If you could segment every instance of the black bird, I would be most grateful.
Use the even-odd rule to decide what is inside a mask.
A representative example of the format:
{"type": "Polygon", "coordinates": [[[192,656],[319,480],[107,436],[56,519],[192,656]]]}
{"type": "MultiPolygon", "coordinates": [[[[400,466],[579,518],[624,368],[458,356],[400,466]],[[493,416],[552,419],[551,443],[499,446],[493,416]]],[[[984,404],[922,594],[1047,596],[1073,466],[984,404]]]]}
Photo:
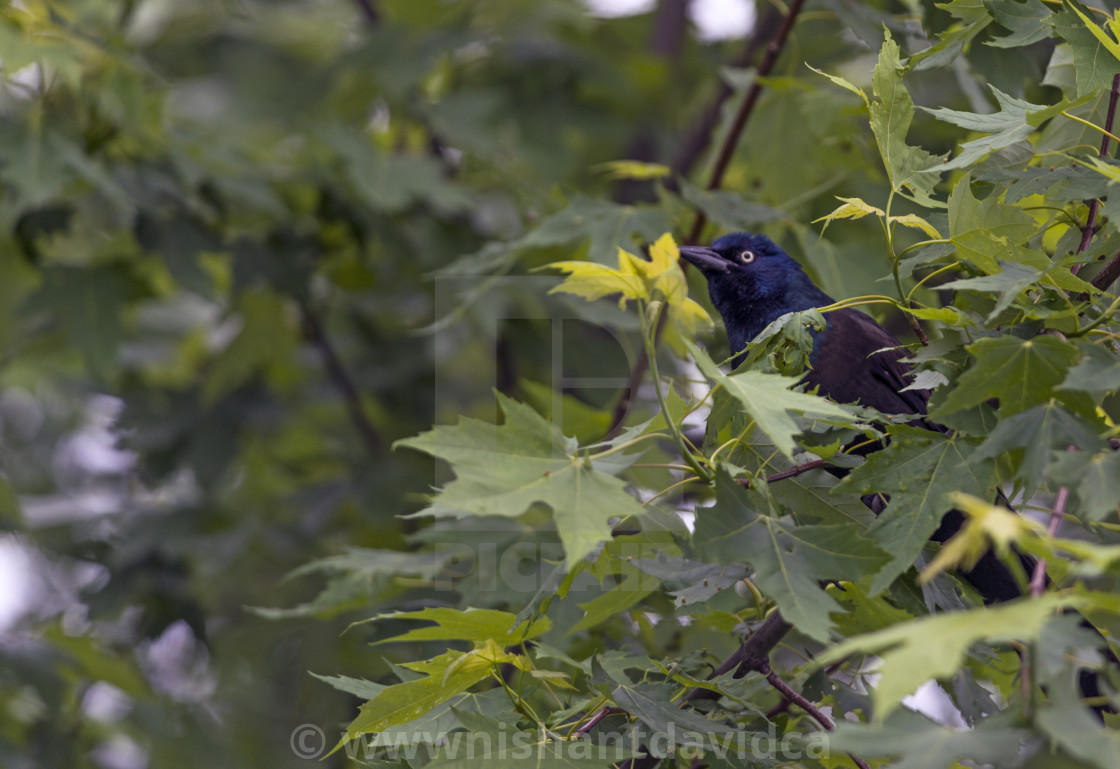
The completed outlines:
{"type": "MultiPolygon", "coordinates": [[[[765,327],[784,314],[833,304],[835,300],[815,285],[796,261],[766,236],[735,232],[717,239],[710,248],[688,246],[680,248],[681,256],[699,268],[707,278],[710,298],[724,320],[732,351],[739,354],[765,327]]],[[[900,342],[866,314],[854,309],[843,309],[828,313],[825,331],[817,332],[806,381],[830,399],[842,403],[860,402],[888,414],[927,413],[928,390],[904,390],[910,369],[900,342]]]]}
{"type": "MultiPolygon", "coordinates": [[[[738,353],[732,363],[737,366],[746,347],[769,324],[786,313],[834,304],[834,300],[814,284],[798,263],[767,236],[735,232],[718,238],[710,247],[681,246],[680,255],[698,268],[706,276],[710,298],[723,318],[732,351],[738,353]]],[[[900,342],[868,316],[852,308],[828,312],[825,330],[815,333],[813,349],[809,358],[810,369],[803,380],[824,396],[841,403],[858,402],[886,414],[927,414],[929,390],[905,390],[912,367],[900,342]]],[[[988,603],[1006,602],[1022,595],[1009,569],[989,550],[964,577],[988,603]]],[[[965,522],[961,511],[950,510],[930,540],[943,543],[957,533],[965,522]]],[[[1100,690],[1096,673],[1082,669],[1079,683],[1084,697],[1098,697],[1100,690]]],[[[950,432],[946,427],[923,420],[916,423],[931,430],[950,432]]],[[[874,494],[863,501],[877,513],[881,511],[874,494]]],[[[1120,664],[1105,642],[1101,648],[1112,663],[1120,664]]],[[[1098,716],[1112,710],[1107,706],[1094,706],[1098,716]]],[[[847,471],[835,468],[833,474],[841,476],[847,471]]],[[[1033,563],[1023,558],[1028,573],[1033,563]]]]}
{"type": "MultiPolygon", "coordinates": [[[[741,350],[769,324],[786,313],[830,305],[835,301],[811,281],[799,264],[767,236],[737,232],[720,237],[709,247],[681,246],[680,255],[701,270],[707,279],[710,298],[723,318],[732,351],[736,353],[735,366],[742,358],[741,350]]],[[[886,414],[927,414],[929,390],[907,390],[911,368],[900,342],[870,317],[854,309],[840,309],[827,314],[825,330],[816,332],[805,381],[821,395],[840,403],[858,402],[886,414]]],[[[1021,595],[1017,583],[1008,570],[990,550],[965,577],[988,603],[1010,600],[1021,595]]],[[[955,510],[948,512],[931,539],[942,543],[958,532],[963,524],[963,514],[955,510]]],[[[934,430],[948,432],[946,428],[923,420],[916,424],[934,430]]],[[[870,498],[864,500],[879,513],[870,498]]],[[[835,469],[833,474],[842,475],[846,471],[835,469]]]]}

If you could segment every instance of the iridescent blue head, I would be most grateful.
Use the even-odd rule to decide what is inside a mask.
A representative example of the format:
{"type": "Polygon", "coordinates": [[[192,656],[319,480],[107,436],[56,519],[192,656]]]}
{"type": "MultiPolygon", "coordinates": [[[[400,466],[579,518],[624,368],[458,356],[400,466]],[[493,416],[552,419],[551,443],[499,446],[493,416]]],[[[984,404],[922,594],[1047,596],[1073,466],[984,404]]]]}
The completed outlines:
{"type": "Polygon", "coordinates": [[[708,247],[685,246],[680,248],[681,256],[694,265],[706,276],[712,303],[723,317],[732,351],[739,352],[769,324],[784,314],[832,304],[833,300],[814,284],[798,263],[767,236],[740,232],[721,236],[708,247]]]}

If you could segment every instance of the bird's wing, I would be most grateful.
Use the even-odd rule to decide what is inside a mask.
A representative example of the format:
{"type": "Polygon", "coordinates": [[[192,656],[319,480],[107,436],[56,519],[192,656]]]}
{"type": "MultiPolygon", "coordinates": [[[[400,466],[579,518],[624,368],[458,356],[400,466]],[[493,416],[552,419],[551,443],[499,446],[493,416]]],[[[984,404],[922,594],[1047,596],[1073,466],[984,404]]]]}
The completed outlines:
{"type": "Polygon", "coordinates": [[[929,390],[903,390],[912,383],[909,376],[912,366],[906,360],[906,353],[900,342],[870,317],[856,310],[845,309],[828,314],[828,326],[812,370],[806,379],[812,385],[819,385],[820,393],[839,402],[858,402],[888,414],[927,413],[929,390]]]}

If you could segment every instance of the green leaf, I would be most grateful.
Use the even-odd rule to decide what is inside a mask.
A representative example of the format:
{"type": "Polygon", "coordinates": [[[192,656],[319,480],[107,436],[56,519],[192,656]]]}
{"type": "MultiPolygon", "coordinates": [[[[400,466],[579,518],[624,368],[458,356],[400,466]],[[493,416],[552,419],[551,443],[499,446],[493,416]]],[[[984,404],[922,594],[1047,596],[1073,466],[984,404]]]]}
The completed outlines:
{"type": "Polygon", "coordinates": [[[136,229],[137,240],[145,250],[158,253],[164,260],[168,269],[177,282],[185,289],[207,297],[212,291],[213,280],[202,267],[199,257],[206,252],[218,252],[222,247],[219,239],[200,223],[189,217],[182,216],[161,220],[142,212],[137,218],[136,229]]]}
{"type": "Polygon", "coordinates": [[[633,250],[635,246],[634,234],[644,242],[651,242],[672,229],[672,223],[665,211],[657,208],[621,205],[583,195],[574,195],[566,208],[546,218],[520,242],[524,247],[547,247],[589,241],[587,259],[602,264],[609,264],[616,256],[620,248],[633,250]]]}
{"type": "Polygon", "coordinates": [[[1052,17],[1051,24],[1055,32],[1068,42],[1069,55],[1075,71],[1076,91],[1078,97],[1108,89],[1115,73],[1120,72],[1120,62],[1116,59],[1078,16],[1082,14],[1063,10],[1052,17]]]}
{"type": "Polygon", "coordinates": [[[571,293],[590,300],[618,294],[620,307],[629,299],[665,302],[669,320],[665,335],[666,343],[678,350],[681,335],[692,336],[713,324],[704,308],[689,297],[687,281],[679,264],[679,252],[671,234],[665,233],[648,248],[649,258],[643,259],[620,248],[618,254],[619,267],[615,269],[594,262],[582,261],[560,261],[547,266],[568,273],[568,277],[559,285],[551,289],[550,293],[560,292],[571,293]]]}
{"type": "Polygon", "coordinates": [[[34,308],[45,306],[51,308],[58,315],[74,349],[84,354],[89,370],[100,379],[110,377],[118,368],[118,350],[123,334],[123,323],[120,310],[130,290],[130,277],[118,264],[86,269],[63,267],[52,267],[44,273],[42,291],[31,298],[29,304],[34,308]]]}
{"type": "Polygon", "coordinates": [[[371,699],[385,689],[385,685],[362,679],[345,676],[327,676],[311,673],[312,676],[328,684],[336,689],[353,695],[365,700],[371,699]]]}
{"type": "Polygon", "coordinates": [[[892,440],[886,448],[870,455],[864,464],[856,468],[838,485],[837,490],[890,495],[889,504],[871,526],[867,534],[884,550],[892,556],[890,563],[878,573],[872,584],[872,595],[882,591],[913,563],[945,513],[953,507],[951,493],[956,490],[983,497],[994,482],[994,468],[991,460],[977,461],[973,456],[979,440],[946,435],[904,426],[892,428],[892,440]]]}
{"type": "Polygon", "coordinates": [[[819,397],[790,390],[799,382],[798,378],[748,371],[728,376],[723,374],[707,354],[686,339],[686,345],[700,369],[709,380],[721,386],[743,406],[749,416],[786,456],[792,459],[795,446],[793,436],[801,432],[790,412],[848,423],[858,421],[849,409],[819,397]]]}
{"type": "Polygon", "coordinates": [[[1093,521],[1101,521],[1116,513],[1120,500],[1120,452],[1107,449],[1088,456],[1082,452],[1070,453],[1060,457],[1053,471],[1056,482],[1073,488],[1076,494],[1077,502],[1075,509],[1083,518],[1093,521]]]}
{"type": "Polygon", "coordinates": [[[491,639],[501,646],[509,646],[545,633],[551,626],[551,620],[544,616],[529,624],[525,622],[518,623],[515,614],[497,610],[472,608],[462,610],[444,607],[440,608],[427,608],[411,612],[392,612],[378,615],[372,619],[421,620],[434,622],[436,626],[414,629],[400,635],[377,641],[381,643],[433,640],[458,640],[483,641],[491,639]]]}
{"type": "Polygon", "coordinates": [[[1057,386],[1062,382],[1077,353],[1077,347],[1052,335],[1041,335],[1025,340],[1012,336],[1004,335],[982,339],[966,347],[976,360],[958,379],[955,387],[931,412],[931,416],[948,414],[975,406],[991,398],[999,398],[1001,416],[1015,414],[1048,400],[1057,386]]]}
{"type": "Polygon", "coordinates": [[[1086,344],[1079,347],[1081,354],[1078,363],[1069,370],[1065,378],[1056,389],[1062,390],[1086,392],[1100,396],[1120,389],[1120,361],[1104,347],[1092,344],[1086,344]]]}
{"type": "Polygon", "coordinates": [[[885,213],[882,209],[872,206],[859,198],[850,198],[836,197],[842,204],[830,213],[813,221],[814,224],[822,221],[825,223],[821,230],[822,236],[830,223],[837,220],[846,219],[857,220],[870,215],[884,217],[885,213]]]}
{"type": "Polygon", "coordinates": [[[361,741],[363,749],[376,747],[397,748],[413,745],[432,745],[445,740],[450,732],[472,726],[476,720],[487,718],[503,721],[511,726],[517,723],[517,714],[512,708],[508,695],[500,688],[477,693],[463,692],[455,695],[419,717],[398,725],[391,726],[374,734],[364,736],[361,741]]]}
{"type": "Polygon", "coordinates": [[[988,320],[992,320],[1010,305],[1020,294],[1039,280],[1043,273],[1033,268],[996,259],[1000,270],[994,274],[955,280],[941,285],[938,289],[953,290],[966,290],[999,293],[1000,296],[994,308],[988,316],[988,320]]]}
{"type": "Polygon", "coordinates": [[[278,619],[309,615],[332,616],[342,611],[367,607],[378,592],[388,587],[396,577],[412,577],[427,581],[435,580],[454,554],[450,551],[435,552],[427,551],[406,552],[395,550],[350,547],[345,553],[311,561],[290,572],[285,580],[316,574],[326,574],[329,582],[312,601],[290,608],[249,607],[254,614],[271,619],[278,619]]]}
{"type": "Polygon", "coordinates": [[[567,631],[566,636],[596,626],[620,615],[641,601],[659,587],[659,581],[641,571],[624,560],[618,565],[622,578],[620,582],[606,592],[578,606],[584,611],[584,616],[567,631]]]}
{"type": "Polygon", "coordinates": [[[724,190],[703,190],[682,179],[681,184],[681,195],[690,203],[700,210],[713,222],[730,231],[752,230],[764,223],[781,219],[788,215],[784,212],[764,204],[747,200],[735,192],[724,190]]]}
{"type": "Polygon", "coordinates": [[[702,558],[724,564],[748,561],[755,570],[753,581],[766,593],[775,599],[785,618],[802,632],[819,641],[827,641],[832,624],[828,615],[842,608],[818,586],[820,580],[857,580],[875,571],[890,558],[860,533],[860,526],[852,524],[797,526],[790,517],[774,518],[757,512],[748,492],[721,469],[716,480],[717,503],[714,507],[698,510],[694,540],[697,552],[702,558]]]}
{"type": "Polygon", "coordinates": [[[985,7],[998,23],[1012,31],[1011,35],[990,40],[986,44],[1001,48],[1012,48],[1026,46],[1044,39],[1050,36],[1049,22],[1053,12],[1040,0],[1028,0],[1024,2],[1010,2],[1006,0],[985,0],[985,7]]]}
{"type": "MultiPolygon", "coordinates": [[[[449,462],[457,478],[442,489],[428,507],[416,514],[440,517],[460,517],[470,515],[520,516],[535,502],[550,506],[570,565],[588,555],[599,543],[609,538],[611,519],[641,515],[645,509],[634,497],[625,492],[625,482],[597,468],[593,459],[583,455],[575,441],[564,437],[557,427],[528,407],[498,393],[499,403],[506,421],[500,426],[464,417],[457,426],[440,426],[414,437],[398,441],[393,445],[416,449],[449,462]]],[[[612,465],[610,469],[621,470],[622,466],[612,465]]]]}
{"type": "Polygon", "coordinates": [[[426,203],[444,214],[451,214],[469,207],[472,199],[463,188],[445,178],[445,169],[436,157],[424,154],[406,154],[379,150],[365,136],[336,124],[320,128],[320,139],[344,160],[346,173],[353,188],[364,203],[373,209],[387,213],[397,213],[418,202],[426,203]]]}
{"type": "Polygon", "coordinates": [[[916,214],[910,213],[910,214],[892,216],[887,219],[889,225],[898,224],[911,229],[919,230],[928,236],[933,239],[941,239],[942,235],[931,223],[916,214]]]}
{"type": "Polygon", "coordinates": [[[937,42],[929,48],[914,54],[907,62],[914,71],[921,71],[945,66],[956,60],[970,45],[973,39],[992,22],[992,18],[987,11],[982,0],[952,0],[947,3],[937,5],[959,20],[940,33],[937,42]]]}
{"type": "Polygon", "coordinates": [[[947,679],[962,666],[970,646],[978,642],[999,643],[1034,640],[1057,610],[1085,605],[1088,599],[1068,594],[1047,593],[1040,596],[968,611],[929,616],[852,638],[828,649],[814,660],[812,668],[817,669],[857,653],[875,654],[883,660],[877,672],[882,676],[872,692],[875,723],[883,723],[900,706],[902,698],[912,693],[927,679],[947,679]]]}
{"type": "Polygon", "coordinates": [[[1120,45],[1115,38],[1117,33],[1117,23],[1114,17],[1107,17],[1107,26],[1108,32],[1091,20],[1079,4],[1070,0],[1065,0],[1066,5],[1080,18],[1085,27],[1114,58],[1120,59],[1120,45]]]}
{"type": "Polygon", "coordinates": [[[985,721],[974,729],[952,728],[939,724],[924,714],[898,708],[883,723],[861,724],[839,719],[836,730],[829,734],[829,750],[834,753],[844,751],[866,759],[893,758],[889,763],[890,769],[944,769],[950,766],[959,766],[962,759],[971,763],[1000,765],[1009,756],[1018,756],[1031,733],[1029,729],[985,721]]]}
{"type": "Polygon", "coordinates": [[[1035,232],[1038,224],[1028,213],[1016,207],[1001,203],[994,192],[981,202],[973,196],[969,177],[965,176],[956,183],[950,196],[948,205],[950,237],[960,254],[989,275],[1001,272],[996,254],[1005,259],[1009,247],[1025,243],[1035,232]]]}
{"type": "Polygon", "coordinates": [[[487,647],[466,653],[451,650],[433,659],[406,664],[405,667],[424,674],[421,678],[386,687],[361,706],[359,715],[350,723],[335,750],[346,742],[364,734],[381,732],[390,727],[412,721],[487,677],[498,664],[507,663],[524,667],[517,655],[505,653],[492,641],[487,647]]]}
{"type": "Polygon", "coordinates": [[[1009,147],[1027,139],[1041,122],[1076,104],[1071,102],[1064,102],[1053,106],[1037,105],[1011,96],[988,84],[999,106],[999,112],[986,114],[971,113],[943,108],[921,108],[940,120],[951,123],[971,131],[985,133],[990,135],[962,143],[960,154],[952,160],[939,166],[941,170],[949,170],[971,166],[990,153],[1009,147]]]}
{"type": "Polygon", "coordinates": [[[584,444],[600,438],[608,432],[612,416],[609,412],[589,405],[574,396],[554,390],[547,385],[526,379],[521,379],[519,386],[525,396],[526,402],[545,418],[554,421],[557,415],[553,413],[553,408],[559,407],[559,416],[561,430],[566,435],[571,435],[584,444]]]}
{"type": "Polygon", "coordinates": [[[1064,752],[1085,763],[1077,766],[1091,766],[1100,769],[1112,769],[1120,764],[1120,734],[1114,729],[1101,724],[1082,703],[1070,686],[1056,686],[1052,696],[1052,702],[1041,708],[1034,719],[1037,728],[1064,752]]]}
{"type": "Polygon", "coordinates": [[[1002,420],[972,456],[977,460],[995,458],[1008,451],[1022,450],[1021,458],[1012,458],[1016,480],[1023,484],[1024,493],[1030,498],[1048,479],[1048,463],[1051,451],[1061,451],[1072,445],[1084,450],[1093,451],[1106,445],[1092,426],[1068,411],[1057,400],[1052,400],[1002,420]]]}
{"type": "Polygon", "coordinates": [[[632,564],[644,573],[657,577],[665,588],[673,597],[676,605],[687,606],[708,600],[718,592],[728,588],[748,575],[741,564],[724,565],[700,562],[674,556],[658,551],[653,558],[646,557],[633,559],[632,564]]]}
{"type": "Polygon", "coordinates": [[[53,623],[41,634],[51,650],[64,656],[58,663],[57,674],[79,677],[96,681],[103,681],[113,685],[131,697],[143,701],[152,695],[150,686],[134,657],[121,655],[118,650],[108,648],[97,638],[86,635],[72,635],[53,623]]]}
{"type": "Polygon", "coordinates": [[[628,160],[619,160],[601,164],[596,169],[605,173],[607,177],[613,180],[627,179],[642,180],[649,180],[662,178],[672,175],[672,169],[665,165],[628,160]]]}
{"type": "Polygon", "coordinates": [[[292,365],[293,353],[296,343],[294,336],[293,319],[284,299],[273,291],[254,290],[243,293],[238,304],[242,329],[231,343],[219,354],[209,372],[202,392],[203,402],[211,406],[224,396],[243,385],[259,373],[266,372],[286,373],[292,365]]]}
{"type": "Polygon", "coordinates": [[[682,709],[676,699],[681,688],[675,684],[664,682],[630,685],[619,685],[612,690],[611,697],[619,707],[642,721],[658,734],[667,734],[679,738],[678,743],[694,738],[696,733],[705,734],[725,734],[733,730],[728,725],[708,719],[693,710],[682,709]]]}
{"type": "Polygon", "coordinates": [[[940,174],[941,160],[919,148],[906,145],[906,137],[914,115],[914,104],[902,80],[902,67],[899,57],[899,48],[887,32],[873,75],[873,97],[869,102],[871,126],[892,187],[898,193],[907,188],[916,201],[928,207],[942,207],[932,196],[940,174]]]}

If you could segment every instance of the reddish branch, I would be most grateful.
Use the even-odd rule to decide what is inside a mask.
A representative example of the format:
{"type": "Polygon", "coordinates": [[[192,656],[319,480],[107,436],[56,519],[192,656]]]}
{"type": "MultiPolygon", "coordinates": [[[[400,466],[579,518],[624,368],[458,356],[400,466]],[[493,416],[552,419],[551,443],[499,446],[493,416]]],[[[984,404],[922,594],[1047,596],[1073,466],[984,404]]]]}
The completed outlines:
{"type": "Polygon", "coordinates": [[[1120,275],[1120,253],[1117,253],[1111,260],[1091,281],[1092,285],[1102,291],[1109,287],[1120,275]]]}
{"type": "MultiPolygon", "coordinates": [[[[1070,493],[1069,487],[1061,486],[1057,492],[1052,513],[1049,521],[1047,530],[1048,536],[1053,537],[1057,534],[1064,516],[1070,493]]],[[[1030,583],[1030,594],[1037,597],[1045,590],[1046,582],[1046,560],[1041,558],[1035,564],[1030,583]]]]}
{"type": "MultiPolygon", "coordinates": [[[[779,481],[797,476],[812,470],[829,466],[829,464],[826,460],[818,459],[788,469],[766,477],[767,483],[779,481]]],[[[740,482],[745,486],[750,486],[750,479],[746,479],[740,482]]]]}
{"type": "MultiPolygon", "coordinates": [[[[733,670],[737,671],[735,676],[740,676],[751,670],[755,670],[759,664],[768,664],[769,654],[793,627],[784,619],[779,611],[773,611],[755,631],[742,642],[741,646],[708,676],[709,681],[733,670]]],[[[684,699],[686,702],[701,699],[715,699],[720,695],[709,690],[697,688],[688,692],[684,699]]]]}
{"type": "Polygon", "coordinates": [[[603,708],[585,723],[576,729],[574,733],[581,735],[589,732],[601,721],[606,717],[610,715],[625,713],[625,711],[620,708],[609,706],[603,708]]]}
{"type": "MultiPolygon", "coordinates": [[[[1108,155],[1110,143],[1110,133],[1112,132],[1117,104],[1120,99],[1120,72],[1113,79],[1105,125],[1098,157],[1103,158],[1108,155]]],[[[1090,203],[1086,223],[1082,230],[1082,237],[1077,252],[1084,252],[1088,247],[1096,231],[1096,220],[1100,203],[1099,199],[1094,198],[1090,203]]],[[[1080,269],[1082,265],[1075,265],[1071,267],[1071,272],[1076,275],[1080,269]]]]}
{"type": "MultiPolygon", "coordinates": [[[[763,663],[757,670],[766,677],[769,684],[785,698],[792,703],[797,705],[803,709],[827,731],[835,731],[835,725],[827,716],[808,700],[788,686],[770,667],[767,663],[763,663]]],[[[860,769],[870,769],[869,765],[857,756],[850,753],[848,755],[860,769]]]]}

